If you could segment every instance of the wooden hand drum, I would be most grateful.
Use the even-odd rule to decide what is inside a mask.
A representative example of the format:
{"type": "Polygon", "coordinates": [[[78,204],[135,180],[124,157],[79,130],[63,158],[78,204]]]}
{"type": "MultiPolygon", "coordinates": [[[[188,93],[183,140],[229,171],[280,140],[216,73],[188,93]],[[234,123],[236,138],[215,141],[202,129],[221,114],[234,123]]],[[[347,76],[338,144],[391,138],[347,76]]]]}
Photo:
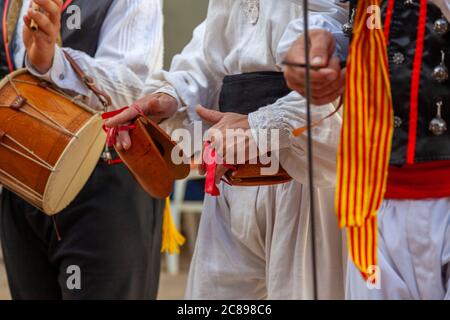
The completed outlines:
{"type": "Polygon", "coordinates": [[[105,144],[106,135],[102,129],[102,121],[100,116],[92,111],[86,106],[77,102],[49,84],[32,76],[24,70],[19,70],[4,78],[0,84],[0,184],[18,195],[47,214],[53,215],[61,211],[71,203],[84,186],[96,166],[105,144]]]}

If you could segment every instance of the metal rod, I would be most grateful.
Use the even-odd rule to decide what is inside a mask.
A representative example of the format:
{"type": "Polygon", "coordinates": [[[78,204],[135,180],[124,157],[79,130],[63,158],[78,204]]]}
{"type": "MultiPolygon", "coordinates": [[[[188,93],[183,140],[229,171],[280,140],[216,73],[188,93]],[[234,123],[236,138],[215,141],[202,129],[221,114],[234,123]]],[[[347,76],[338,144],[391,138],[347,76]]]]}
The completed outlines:
{"type": "MultiPolygon", "coordinates": [[[[297,68],[307,68],[307,64],[305,63],[299,63],[287,61],[283,61],[282,64],[286,66],[297,68]]],[[[343,60],[345,61],[340,61],[340,65],[341,69],[344,69],[346,67],[347,61],[343,60]]],[[[328,67],[316,67],[310,66],[310,69],[317,71],[328,67]]]]}
{"type": "Polygon", "coordinates": [[[309,18],[308,14],[309,10],[309,0],[304,0],[303,10],[304,16],[304,26],[305,48],[305,57],[306,63],[305,67],[306,77],[306,97],[307,119],[308,128],[307,131],[308,135],[307,139],[308,157],[308,176],[309,184],[310,206],[311,235],[312,241],[312,256],[313,280],[314,300],[318,300],[318,292],[316,260],[315,225],[315,203],[314,176],[313,153],[312,126],[311,101],[311,80],[310,49],[309,26],[309,18]]]}

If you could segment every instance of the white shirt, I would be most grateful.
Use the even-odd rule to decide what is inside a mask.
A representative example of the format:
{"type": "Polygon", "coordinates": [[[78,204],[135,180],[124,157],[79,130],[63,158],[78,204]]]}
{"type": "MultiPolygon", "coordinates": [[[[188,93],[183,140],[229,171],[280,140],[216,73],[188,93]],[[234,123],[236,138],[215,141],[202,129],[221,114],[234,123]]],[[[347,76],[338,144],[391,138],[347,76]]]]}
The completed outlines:
{"type": "MultiPolygon", "coordinates": [[[[101,109],[98,99],[89,91],[75,73],[64,56],[63,50],[69,53],[86,73],[94,79],[97,86],[106,92],[112,97],[114,110],[130,104],[141,96],[141,91],[148,77],[154,72],[162,68],[163,56],[163,20],[161,0],[116,0],[112,4],[108,12],[100,32],[98,50],[93,58],[86,53],[68,48],[61,48],[57,47],[52,67],[46,75],[41,75],[31,67],[29,63],[25,63],[32,73],[54,83],[59,87],[87,97],[87,101],[90,106],[97,109],[101,109]]],[[[19,18],[16,37],[17,42],[14,58],[17,67],[24,65],[25,49],[23,43],[23,19],[19,18]]],[[[24,0],[21,17],[25,14],[29,6],[30,0],[24,0]]],[[[82,15],[81,28],[90,21],[84,21],[82,15]]]]}
{"type": "MultiPolygon", "coordinates": [[[[163,72],[155,74],[152,81],[147,84],[146,92],[162,91],[176,97],[184,108],[180,109],[180,114],[187,116],[190,121],[199,119],[195,111],[196,104],[201,104],[208,108],[218,109],[218,100],[223,78],[227,75],[261,71],[282,71],[281,63],[285,54],[297,37],[301,28],[298,19],[301,15],[301,6],[288,1],[260,0],[259,5],[260,10],[257,22],[252,24],[252,17],[247,15],[245,10],[249,3],[256,0],[210,0],[207,18],[194,32],[193,38],[180,55],[174,58],[169,72],[163,72]]],[[[305,182],[307,164],[306,143],[306,136],[296,138],[292,134],[292,129],[306,125],[306,115],[305,100],[295,91],[275,103],[250,114],[249,121],[252,129],[280,129],[280,161],[285,169],[300,182],[305,182]]],[[[314,129],[314,140],[316,144],[315,156],[317,161],[316,184],[334,185],[336,149],[339,135],[341,120],[339,116],[335,116],[314,129]]],[[[340,32],[341,26],[348,18],[348,6],[333,0],[311,0],[310,4],[311,16],[311,27],[324,27],[335,33],[340,32]]],[[[330,104],[322,107],[313,107],[314,119],[321,119],[334,109],[330,104]]]]}

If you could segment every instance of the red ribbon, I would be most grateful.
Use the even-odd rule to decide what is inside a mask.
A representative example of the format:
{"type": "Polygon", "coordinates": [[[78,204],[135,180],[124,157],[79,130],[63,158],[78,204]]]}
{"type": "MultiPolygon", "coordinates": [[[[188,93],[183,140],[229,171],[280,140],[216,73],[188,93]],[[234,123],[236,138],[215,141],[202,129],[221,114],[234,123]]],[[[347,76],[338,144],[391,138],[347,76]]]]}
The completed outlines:
{"type": "MultiPolygon", "coordinates": [[[[124,131],[128,131],[133,130],[137,127],[134,125],[127,125],[111,128],[109,128],[103,125],[103,129],[107,134],[106,145],[109,147],[114,147],[116,144],[116,137],[119,132],[124,131]]],[[[145,116],[144,112],[138,105],[133,105],[130,107],[127,106],[118,110],[102,113],[102,119],[104,120],[112,118],[120,114],[126,110],[132,108],[136,110],[141,116],[145,116]]],[[[108,161],[108,164],[118,164],[122,163],[122,160],[118,159],[108,161]]]]}
{"type": "Polygon", "coordinates": [[[66,11],[66,10],[73,1],[74,0],[66,0],[64,4],[63,5],[62,9],[61,10],[62,12],[66,11]]]}
{"type": "MultiPolygon", "coordinates": [[[[136,128],[136,126],[132,125],[128,125],[111,128],[109,128],[104,125],[103,124],[103,128],[107,134],[107,141],[106,143],[108,147],[114,147],[116,143],[116,137],[118,133],[119,132],[124,131],[128,131],[132,130],[136,128]]],[[[112,118],[126,110],[130,108],[128,107],[124,107],[124,108],[117,110],[109,112],[106,112],[102,114],[102,119],[104,120],[112,118]]]]}
{"type": "MultiPolygon", "coordinates": [[[[205,184],[205,193],[215,197],[216,196],[220,196],[220,192],[215,182],[216,175],[217,169],[217,151],[212,147],[210,142],[206,142],[204,146],[202,168],[206,171],[205,184]]],[[[235,171],[238,169],[235,167],[224,163],[223,165],[231,170],[235,171]]],[[[222,179],[223,182],[230,184],[226,180],[222,179]]]]}
{"type": "Polygon", "coordinates": [[[203,168],[206,172],[205,185],[205,193],[209,194],[212,196],[219,196],[220,192],[215,183],[215,180],[217,168],[217,154],[216,150],[212,147],[210,142],[206,142],[204,146],[203,159],[203,165],[202,163],[203,168]]]}

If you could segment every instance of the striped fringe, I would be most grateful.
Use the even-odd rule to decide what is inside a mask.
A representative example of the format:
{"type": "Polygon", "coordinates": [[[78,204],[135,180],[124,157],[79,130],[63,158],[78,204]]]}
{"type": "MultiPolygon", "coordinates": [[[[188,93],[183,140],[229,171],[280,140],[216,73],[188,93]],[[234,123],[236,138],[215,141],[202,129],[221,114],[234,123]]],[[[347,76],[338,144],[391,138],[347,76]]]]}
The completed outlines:
{"type": "Polygon", "coordinates": [[[348,228],[348,239],[350,254],[355,264],[366,280],[370,276],[369,272],[377,263],[377,228],[376,217],[386,190],[387,177],[393,131],[393,113],[387,54],[387,44],[382,28],[369,28],[367,22],[372,20],[368,7],[373,5],[380,6],[380,0],[359,0],[355,19],[354,37],[351,45],[347,68],[346,92],[344,98],[344,119],[338,156],[337,173],[336,210],[339,222],[341,228],[348,228]]]}

